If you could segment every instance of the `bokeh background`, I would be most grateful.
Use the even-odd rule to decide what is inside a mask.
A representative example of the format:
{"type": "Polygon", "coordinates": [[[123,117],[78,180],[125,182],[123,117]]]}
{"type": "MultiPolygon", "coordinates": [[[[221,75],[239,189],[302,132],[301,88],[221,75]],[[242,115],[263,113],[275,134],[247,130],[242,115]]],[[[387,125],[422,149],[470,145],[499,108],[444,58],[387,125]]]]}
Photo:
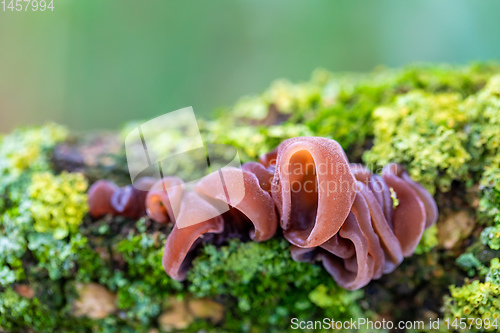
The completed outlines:
{"type": "Polygon", "coordinates": [[[359,1],[250,0],[246,1],[222,0],[202,1],[54,0],[54,12],[0,12],[0,132],[7,132],[16,126],[55,121],[66,124],[76,130],[115,128],[132,119],[149,119],[164,113],[192,105],[198,115],[209,117],[216,108],[232,105],[240,96],[260,92],[273,80],[282,77],[298,81],[307,79],[315,68],[322,67],[335,71],[366,71],[380,65],[394,67],[415,62],[435,62],[464,63],[474,60],[500,59],[500,1],[485,1],[449,0],[401,1],[397,0],[359,1]]]}

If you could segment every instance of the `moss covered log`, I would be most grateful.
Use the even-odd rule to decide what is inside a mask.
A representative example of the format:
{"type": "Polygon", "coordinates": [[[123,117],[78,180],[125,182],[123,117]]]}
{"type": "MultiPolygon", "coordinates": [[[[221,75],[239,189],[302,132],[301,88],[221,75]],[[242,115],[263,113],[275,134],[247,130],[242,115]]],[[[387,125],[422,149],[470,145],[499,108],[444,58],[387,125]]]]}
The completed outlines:
{"type": "MultiPolygon", "coordinates": [[[[437,225],[427,230],[413,257],[409,258],[394,272],[357,291],[347,291],[337,286],[321,266],[295,262],[291,259],[287,243],[279,236],[262,243],[246,243],[236,239],[220,244],[203,244],[185,282],[170,280],[161,267],[163,244],[172,226],[158,224],[145,217],[138,220],[107,216],[95,221],[87,215],[86,191],[89,185],[100,179],[111,179],[121,185],[129,183],[122,138],[134,124],[126,124],[122,133],[70,135],[66,128],[53,124],[16,130],[0,139],[0,332],[166,332],[171,331],[202,332],[286,332],[291,330],[291,319],[308,320],[366,318],[373,320],[422,320],[427,323],[429,318],[454,319],[464,317],[494,320],[500,316],[500,66],[482,63],[465,66],[414,66],[395,70],[380,69],[364,74],[340,74],[317,70],[309,81],[301,83],[278,80],[260,95],[244,97],[234,107],[220,111],[213,120],[200,120],[199,127],[206,142],[231,144],[237,148],[243,161],[255,160],[283,140],[294,136],[313,135],[333,138],[343,146],[352,162],[362,161],[375,169],[390,162],[402,163],[414,179],[423,183],[435,196],[441,213],[437,225]]],[[[172,133],[157,133],[158,150],[163,140],[172,140],[172,133]]],[[[182,172],[190,173],[188,165],[182,172]]]]}

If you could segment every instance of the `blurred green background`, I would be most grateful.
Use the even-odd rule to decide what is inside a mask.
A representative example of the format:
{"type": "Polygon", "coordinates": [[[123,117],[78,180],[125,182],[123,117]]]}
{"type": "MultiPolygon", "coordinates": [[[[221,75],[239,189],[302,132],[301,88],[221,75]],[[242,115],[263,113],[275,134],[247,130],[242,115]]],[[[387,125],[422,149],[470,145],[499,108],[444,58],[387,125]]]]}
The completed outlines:
{"type": "Polygon", "coordinates": [[[439,62],[464,63],[474,60],[500,59],[500,1],[433,0],[419,1],[314,1],[294,0],[280,1],[258,0],[239,1],[229,0],[196,1],[54,0],[54,12],[0,12],[0,132],[6,132],[16,126],[44,122],[50,120],[67,124],[78,130],[116,128],[131,119],[148,119],[192,104],[198,115],[208,116],[216,107],[231,106],[240,96],[261,91],[274,79],[284,77],[294,80],[307,80],[314,68],[321,67],[336,71],[367,71],[378,65],[394,67],[414,62],[439,62]]]}

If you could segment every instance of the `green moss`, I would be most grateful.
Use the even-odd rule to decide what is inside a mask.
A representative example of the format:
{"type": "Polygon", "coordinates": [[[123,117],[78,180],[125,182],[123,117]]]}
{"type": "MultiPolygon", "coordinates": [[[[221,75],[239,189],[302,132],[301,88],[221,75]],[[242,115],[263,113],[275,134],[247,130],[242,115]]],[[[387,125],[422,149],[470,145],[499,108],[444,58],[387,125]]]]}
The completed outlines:
{"type": "Polygon", "coordinates": [[[351,292],[342,292],[340,288],[334,288],[328,287],[323,284],[320,284],[314,289],[309,293],[309,300],[317,306],[325,309],[334,307],[341,313],[353,313],[351,312],[357,313],[355,312],[359,311],[352,306],[363,297],[363,292],[359,290],[351,292]],[[343,297],[338,297],[340,293],[343,297]]]}
{"type": "Polygon", "coordinates": [[[399,97],[390,105],[378,108],[373,112],[375,137],[373,148],[364,154],[364,159],[367,163],[382,166],[391,162],[401,163],[408,166],[408,170],[412,178],[420,182],[433,193],[436,185],[444,191],[448,191],[453,180],[467,180],[467,163],[471,158],[465,147],[467,137],[464,131],[467,121],[467,115],[458,108],[461,98],[459,94],[429,94],[419,91],[415,91],[399,97]]]}
{"type": "Polygon", "coordinates": [[[494,176],[498,175],[498,171],[493,171],[500,167],[498,154],[500,151],[500,115],[498,111],[500,107],[500,74],[489,79],[486,85],[481,91],[465,100],[462,107],[467,113],[471,121],[469,131],[469,150],[474,158],[474,163],[470,166],[477,170],[486,170],[481,183],[484,186],[490,186],[496,183],[494,176]]]}
{"type": "Polygon", "coordinates": [[[497,163],[497,157],[493,157],[492,165],[485,166],[485,170],[482,174],[481,181],[480,180],[481,197],[479,203],[479,217],[482,222],[490,226],[499,226],[500,224],[500,168],[497,163]]]}
{"type": "Polygon", "coordinates": [[[0,271],[0,281],[2,285],[7,285],[24,278],[24,269],[22,265],[21,259],[26,251],[27,242],[26,233],[31,226],[29,217],[23,216],[19,216],[17,210],[11,209],[0,216],[0,224],[2,232],[0,234],[0,267],[2,267],[0,271]]]}
{"type": "Polygon", "coordinates": [[[461,255],[456,259],[456,264],[464,270],[466,270],[469,276],[473,276],[477,274],[484,276],[485,275],[487,271],[487,267],[484,266],[483,263],[476,258],[473,253],[465,253],[461,255]]]}
{"type": "Polygon", "coordinates": [[[486,275],[486,282],[490,282],[495,284],[500,285],[500,259],[498,258],[494,258],[490,261],[490,265],[488,273],[486,275]]]}
{"type": "Polygon", "coordinates": [[[480,318],[492,320],[500,317],[500,292],[499,287],[497,284],[490,282],[481,282],[477,280],[464,284],[462,287],[450,286],[451,297],[446,299],[445,308],[445,313],[450,318],[480,318]]]}
{"type": "Polygon", "coordinates": [[[11,289],[6,289],[0,296],[0,327],[11,332],[26,332],[31,331],[52,333],[50,332],[87,332],[91,328],[87,319],[71,318],[69,321],[67,310],[63,309],[56,311],[40,301],[36,296],[32,299],[23,297],[19,295],[11,289]]]}
{"type": "MultiPolygon", "coordinates": [[[[182,285],[180,282],[170,279],[165,273],[162,266],[162,259],[164,244],[166,236],[158,232],[153,235],[144,233],[140,234],[129,234],[127,237],[116,244],[116,253],[120,254],[127,265],[127,270],[128,276],[132,279],[136,279],[145,283],[153,287],[152,292],[159,291],[178,291],[182,290],[182,285]]],[[[141,220],[137,223],[140,225],[145,221],[141,220]]]]}
{"type": "Polygon", "coordinates": [[[56,280],[73,276],[77,266],[77,261],[81,254],[81,251],[85,249],[87,245],[87,239],[80,234],[78,234],[70,238],[69,242],[64,240],[56,239],[49,233],[32,233],[28,235],[28,247],[38,261],[38,267],[42,268],[47,270],[50,279],[56,280]]]}
{"type": "Polygon", "coordinates": [[[7,290],[0,296],[0,327],[14,331],[27,325],[31,326],[38,329],[43,328],[47,331],[56,327],[56,321],[54,316],[50,315],[50,309],[41,305],[37,299],[30,300],[22,297],[17,294],[12,290],[7,290]]]}
{"type": "MultiPolygon", "coordinates": [[[[456,91],[452,93],[427,93],[425,85],[421,90],[413,90],[396,98],[393,102],[375,109],[372,116],[374,129],[374,147],[364,154],[364,161],[381,166],[389,162],[396,162],[406,164],[413,179],[424,183],[431,192],[437,187],[443,191],[449,190],[452,180],[470,181],[469,172],[483,171],[481,185],[494,189],[499,173],[500,119],[497,109],[500,105],[500,76],[479,76],[481,80],[469,86],[477,88],[468,90],[467,94],[456,88],[443,90],[456,91]]],[[[483,210],[487,210],[489,207],[483,202],[483,210]]]]}
{"type": "MultiPolygon", "coordinates": [[[[463,254],[456,262],[465,268],[474,268],[480,276],[486,276],[485,283],[478,280],[470,281],[466,281],[463,286],[459,287],[452,285],[450,288],[450,296],[444,297],[444,311],[445,317],[451,322],[456,318],[480,318],[484,320],[489,320],[491,324],[496,320],[497,325],[500,318],[500,263],[499,258],[493,258],[490,262],[489,267],[486,267],[471,254],[463,254]]],[[[492,326],[485,331],[496,331],[498,326],[492,326]]]]}
{"type": "Polygon", "coordinates": [[[183,284],[168,277],[163,270],[162,264],[163,246],[166,238],[164,234],[158,232],[154,234],[149,234],[145,233],[145,220],[142,219],[137,222],[136,228],[141,233],[131,233],[124,239],[118,242],[114,248],[115,253],[121,257],[127,266],[126,273],[122,280],[115,284],[111,283],[111,288],[117,288],[118,307],[123,310],[128,320],[148,327],[152,325],[162,310],[166,307],[165,303],[169,295],[175,294],[180,296],[185,293],[183,284]]]}
{"type": "Polygon", "coordinates": [[[231,124],[231,120],[227,121],[222,120],[214,122],[204,122],[201,126],[203,135],[207,142],[214,143],[231,145],[237,149],[240,156],[241,160],[245,162],[258,160],[259,156],[272,150],[284,140],[290,138],[300,136],[312,136],[313,132],[307,127],[301,124],[286,124],[270,126],[257,126],[241,125],[236,128],[231,124]]]}
{"type": "Polygon", "coordinates": [[[198,297],[233,297],[236,306],[229,309],[227,327],[237,330],[271,330],[286,331],[292,317],[313,318],[329,317],[339,319],[355,318],[369,315],[354,301],[364,296],[361,291],[349,292],[337,286],[326,272],[319,266],[295,262],[290,258],[289,245],[286,241],[274,239],[263,243],[244,243],[234,240],[219,249],[211,245],[206,245],[199,257],[195,259],[193,267],[188,274],[188,290],[198,297]],[[326,298],[334,302],[335,306],[324,306],[326,298]]]}
{"type": "Polygon", "coordinates": [[[488,225],[500,224],[500,209],[499,211],[500,203],[500,192],[492,187],[482,187],[481,196],[479,203],[479,209],[478,209],[480,221],[488,225]]]}
{"type": "Polygon", "coordinates": [[[418,254],[417,255],[429,252],[438,245],[438,239],[437,234],[438,230],[436,225],[433,225],[424,231],[422,238],[419,243],[416,249],[415,250],[415,254],[418,254]]]}
{"type": "Polygon", "coordinates": [[[165,293],[151,293],[152,289],[150,284],[140,281],[133,282],[129,282],[119,289],[117,295],[117,303],[119,308],[123,310],[128,320],[133,321],[131,322],[137,321],[144,325],[147,327],[154,323],[155,320],[162,310],[167,294],[165,293]]]}

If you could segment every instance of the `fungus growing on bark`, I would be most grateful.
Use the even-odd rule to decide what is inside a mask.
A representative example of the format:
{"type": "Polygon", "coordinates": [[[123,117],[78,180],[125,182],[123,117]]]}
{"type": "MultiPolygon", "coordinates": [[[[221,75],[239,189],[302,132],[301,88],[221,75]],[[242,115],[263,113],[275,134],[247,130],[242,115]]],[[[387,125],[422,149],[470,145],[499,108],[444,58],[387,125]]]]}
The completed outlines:
{"type": "Polygon", "coordinates": [[[432,197],[421,185],[411,180],[407,173],[400,165],[392,164],[387,165],[382,171],[382,176],[372,175],[369,170],[361,165],[352,164],[349,169],[356,180],[356,194],[348,216],[343,223],[338,233],[320,245],[314,247],[304,246],[300,247],[293,245],[291,249],[292,258],[297,261],[321,261],[326,270],[330,273],[340,286],[350,290],[361,288],[374,279],[380,278],[382,274],[391,273],[402,261],[404,257],[411,256],[422,236],[424,229],[435,223],[437,218],[437,207],[432,197]],[[399,204],[394,208],[391,195],[391,188],[396,194],[399,204]]]}
{"type": "Polygon", "coordinates": [[[391,272],[408,256],[413,253],[425,229],[436,222],[438,212],[435,201],[423,186],[413,181],[401,165],[390,164],[383,168],[381,175],[373,174],[361,164],[350,164],[341,146],[334,140],[317,137],[298,137],[283,141],[276,149],[260,157],[259,162],[244,163],[241,168],[227,167],[203,177],[189,188],[179,177],[167,177],[153,184],[152,179],[140,179],[151,188],[147,194],[132,187],[119,188],[111,182],[101,181],[94,184],[89,191],[89,203],[91,215],[98,216],[108,213],[133,217],[141,216],[146,212],[154,220],[161,223],[173,222],[174,226],[166,241],[163,257],[163,266],[168,275],[177,280],[184,280],[200,242],[212,242],[219,246],[230,238],[258,241],[265,241],[275,234],[279,223],[285,237],[291,244],[291,255],[294,260],[310,262],[320,261],[340,286],[350,290],[361,288],[371,281],[391,272]]]}

